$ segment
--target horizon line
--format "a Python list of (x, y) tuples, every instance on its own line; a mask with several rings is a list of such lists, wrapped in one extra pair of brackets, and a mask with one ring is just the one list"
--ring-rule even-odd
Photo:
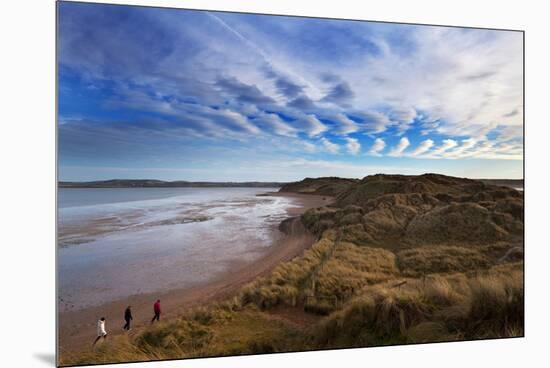
[(268, 180), (188, 180), (184, 179), (170, 180), (147, 178), (115, 178), (105, 179), (83, 180), (62, 180), (58, 179), (56, 183), (86, 183), (97, 182), (120, 181), (155, 181), (167, 183), (183, 182), (192, 183), (288, 183), (300, 181), (307, 179), (332, 178), (355, 180), (360, 180), (366, 178), (364, 177), (379, 175), (389, 175), (414, 176), (419, 176), (432, 174), (458, 178), (463, 178), (475, 180), (524, 180), (524, 178), (490, 178), (484, 177), (480, 178), (468, 177), (464, 176), (464, 177), (449, 175), (434, 173), (427, 173), (415, 175), (399, 174), (390, 174), (378, 173), (364, 176), (360, 178), (358, 177), (343, 177), (331, 175), (311, 177), (303, 177), (302, 179), (286, 181)]

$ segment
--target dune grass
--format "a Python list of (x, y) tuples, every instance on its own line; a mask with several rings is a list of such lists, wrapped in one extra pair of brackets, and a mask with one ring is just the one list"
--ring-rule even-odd
[(360, 247), (348, 242), (340, 242), (334, 251), (331, 257), (327, 260), (310, 285), (306, 285), (305, 294), (309, 296), (307, 300), (306, 310), (321, 314), (326, 314), (338, 308), (366, 285), (388, 280), (394, 278), (398, 273), (394, 254), (381, 248)]
[(523, 336), (523, 273), (514, 266), (510, 266), (507, 273), (502, 273), (502, 269), (491, 269), (483, 274), (469, 278), (463, 274), (429, 277), (424, 280), (416, 279), (407, 279), (405, 284), (399, 287), (388, 283), (380, 284), (366, 290), (365, 293), (352, 300), (345, 308), (332, 314), (321, 321), (314, 332), (314, 337), (318, 347), (338, 347), (382, 345), (396, 343), (410, 343), (432, 341), (446, 341), (498, 337)]
[(263, 309), (282, 304), (293, 306), (300, 304), (306, 304), (306, 309), (316, 313), (327, 314), (346, 301), (365, 285), (387, 280), (393, 277), (399, 272), (396, 266), (395, 255), (391, 252), (380, 248), (360, 247), (352, 243), (339, 241), (334, 232), (326, 232), (324, 237), (313, 245), (311, 249), (305, 252), (304, 256), (294, 261), (282, 264), (269, 277), (261, 279), (243, 289), (242, 298), (243, 304), (252, 303)]
[(210, 308), (197, 310), (174, 321), (160, 323), (147, 328), (132, 340), (126, 335), (112, 337), (102, 342), (93, 350), (75, 353), (66, 353), (61, 355), (61, 365), (126, 362), (186, 358), (206, 356), (222, 356), (293, 351), (308, 348), (303, 344), (308, 340), (303, 333), (292, 324), (263, 312), (252, 306), (229, 309), (226, 305), (217, 305)]
[[(392, 257), (378, 251), (392, 253), (384, 250), (366, 248), (343, 243), (342, 248), (335, 252), (319, 278), (317, 296), (313, 301), (304, 300), (304, 304), (289, 307), (306, 313), (329, 314), (317, 322), (303, 327), (271, 311), (274, 304), (266, 303), (263, 289), (269, 289), (276, 296), (267, 296), (268, 300), (285, 300), (291, 293), (283, 290), (289, 285), (277, 285), (276, 281), (287, 280), (280, 272), (248, 287), (241, 296), (207, 308), (195, 309), (175, 321), (163, 322), (145, 329), (132, 339), (125, 335), (112, 337), (101, 344), (94, 350), (62, 355), (61, 364), (82, 364), (250, 354), (349, 347), (355, 347), (515, 336), (523, 336), (523, 275), (521, 262), (495, 266), (483, 271), (445, 274), (434, 274), (421, 278), (401, 277), (391, 263)], [(339, 306), (322, 298), (331, 294), (343, 296)], [(295, 292), (297, 296), (303, 291), (296, 282)], [(370, 268), (368, 262), (377, 265), (378, 269)], [(347, 289), (351, 284), (355, 288), (352, 293)]]
[(272, 307), (281, 304), (296, 306), (306, 287), (307, 280), (331, 250), (336, 239), (336, 235), (334, 231), (326, 231), (323, 238), (318, 241), (300, 257), (292, 261), (283, 263), (276, 267), (270, 276), (263, 278), (257, 280), (243, 289), (241, 296), (242, 304), (247, 304), (252, 303), (263, 309)]
[(397, 253), (397, 261), (402, 274), (406, 276), (419, 277), (427, 274), (436, 273), (465, 272), (471, 270), (475, 270), (486, 269), (492, 264), (489, 258), (478, 249), (455, 246), (441, 246), (426, 246), (402, 250)]

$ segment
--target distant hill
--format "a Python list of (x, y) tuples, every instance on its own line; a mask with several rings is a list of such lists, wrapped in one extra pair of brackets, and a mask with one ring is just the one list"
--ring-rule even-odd
[(522, 179), (481, 179), (479, 180), (487, 184), (497, 185), (502, 186), (506, 186), (516, 188), (523, 188), (524, 186), (524, 180)]
[[(199, 182), (185, 181), (166, 181), (151, 179), (114, 179), (110, 180), (81, 182), (59, 181), (59, 188), (128, 188), (139, 187), (137, 188), (158, 187), (162, 188), (171, 187), (259, 187), (280, 188), (279, 192), (288, 192), (308, 194), (314, 194), (330, 196), (337, 196), (343, 193), (352, 186), (361, 182), (366, 179), (354, 179), (334, 177), (322, 177), (318, 178), (306, 178), (300, 181), (288, 183), (286, 182), (209, 182), (203, 181)], [(515, 188), (522, 188), (524, 184), (523, 179), (480, 179), (477, 181), (490, 185), (504, 186)], [(385, 181), (392, 177), (396, 178), (407, 177), (400, 175), (374, 175), (369, 178), (383, 177)], [(445, 176), (434, 174), (425, 174), (418, 177), (428, 178), (430, 175), (433, 178), (437, 176), (442, 177)]]
[(394, 190), (399, 192), (401, 189), (413, 192), (436, 191), (453, 191), (453, 186), (458, 183), (478, 186), (482, 183), (486, 185), (502, 186), (513, 188), (523, 188), (524, 183), (523, 179), (474, 179), (458, 178), (437, 174), (428, 173), (416, 176), (376, 174), (368, 176), (362, 179), (353, 179), (334, 177), (306, 178), (300, 181), (285, 184), (281, 186), (279, 192), (289, 192), (307, 194), (314, 194), (338, 197), (351, 189), (364, 186), (364, 184), (368, 184), (364, 189), (374, 194), (390, 193)]
[(427, 174), (415, 176), (378, 174), (367, 176), (360, 180), (351, 180), (335, 178), (306, 179), (300, 182), (283, 186), (279, 191), (290, 191), (328, 195), (335, 192), (335, 199), (330, 207), (307, 211), (302, 217), (307, 227), (319, 236), (329, 229), (337, 229), (342, 230), (343, 237), (359, 245), (367, 244), (387, 248), (392, 247), (409, 246), (416, 242), (426, 245), (431, 241), (438, 244), (449, 242), (455, 245), (462, 243), (468, 245), (508, 240), (523, 235), (523, 192), (505, 186), (490, 184), (480, 180), (453, 177), (436, 174)]
[(306, 194), (313, 194), (331, 196), (336, 196), (344, 192), (351, 186), (360, 182), (360, 179), (350, 179), (335, 177), (322, 177), (320, 178), (306, 178), (302, 181), (285, 184), (280, 188), (279, 192), (290, 192)]
[(281, 187), (287, 183), (273, 182), (201, 182), (179, 181), (167, 181), (147, 179), (114, 179), (112, 180), (81, 182), (72, 182), (60, 181), (58, 185), (61, 188), (164, 188), (187, 187), (257, 187), (268, 188)]

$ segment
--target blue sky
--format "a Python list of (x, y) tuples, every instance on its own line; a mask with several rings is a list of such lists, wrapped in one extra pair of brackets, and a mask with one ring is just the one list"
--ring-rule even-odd
[(362, 177), (377, 173), (419, 174), (429, 172), (476, 178), (523, 178), (522, 33), (515, 32), (314, 19), (60, 2), (59, 7), (59, 180), (96, 180), (116, 178), (149, 178), (172, 180), (249, 181), (287, 181), (320, 176)]

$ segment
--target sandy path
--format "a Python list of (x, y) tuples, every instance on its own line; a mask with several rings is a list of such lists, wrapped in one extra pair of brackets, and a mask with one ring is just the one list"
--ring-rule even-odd
[[(161, 320), (169, 320), (182, 314), (187, 309), (206, 304), (232, 296), (245, 284), (260, 276), (267, 274), (282, 261), (287, 261), (299, 255), (313, 243), (314, 239), (304, 228), (300, 221), (294, 221), (292, 227), (292, 232), (281, 236), (277, 244), (259, 259), (251, 263), (243, 264), (234, 264), (226, 274), (201, 286), (184, 289), (178, 289), (160, 293), (135, 295), (125, 299), (79, 310), (60, 313), (58, 318), (59, 330), (59, 353), (89, 349), (96, 335), (96, 321), (102, 316), (106, 318), (106, 327), (110, 335), (123, 334), (123, 312), (127, 306), (131, 304), (134, 318), (132, 335), (148, 324), (153, 315), (152, 306), (156, 299), (160, 299), (163, 311)], [(289, 217), (297, 216), (311, 208), (328, 204), (332, 198), (313, 195), (309, 195), (272, 193), (271, 195), (292, 197), (299, 206), (288, 210)]]

